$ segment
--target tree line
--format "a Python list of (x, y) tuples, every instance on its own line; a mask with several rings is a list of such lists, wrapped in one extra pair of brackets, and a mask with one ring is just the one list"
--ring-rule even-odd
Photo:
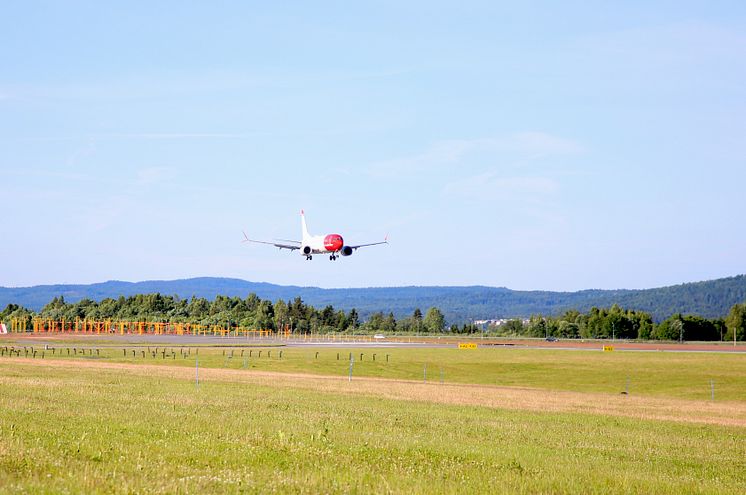
[(25, 323), (26, 328), (31, 328), (33, 318), (60, 321), (91, 320), (138, 321), (184, 323), (207, 325), (219, 325), (229, 328), (241, 327), (267, 330), (292, 329), (294, 333), (369, 332), (404, 333), (442, 332), (445, 328), (445, 317), (438, 308), (429, 308), (424, 316), (420, 309), (415, 309), (411, 316), (397, 320), (392, 313), (375, 312), (365, 322), (361, 320), (356, 308), (346, 312), (329, 305), (320, 310), (305, 303), (298, 297), (291, 301), (278, 300), (274, 303), (251, 294), (247, 298), (219, 296), (212, 300), (195, 297), (188, 299), (155, 293), (104, 299), (99, 302), (86, 298), (74, 303), (67, 303), (62, 296), (55, 297), (38, 312), (10, 303), (0, 314), (0, 321), (18, 320)]
[(660, 323), (655, 323), (651, 313), (623, 308), (616, 304), (608, 308), (593, 307), (586, 313), (571, 309), (558, 316), (535, 315), (526, 320), (514, 319), (485, 328), (469, 323), (447, 326), (443, 312), (437, 307), (430, 307), (424, 315), (418, 307), (411, 315), (397, 319), (392, 312), (374, 312), (363, 322), (355, 308), (346, 312), (329, 305), (320, 310), (303, 302), (300, 297), (287, 301), (280, 299), (274, 302), (250, 294), (247, 298), (219, 296), (212, 300), (195, 296), (190, 299), (153, 293), (116, 298), (105, 298), (99, 302), (86, 298), (74, 303), (67, 303), (62, 296), (55, 297), (38, 312), (10, 303), (0, 314), (0, 321), (21, 320), (29, 329), (34, 318), (73, 321), (77, 319), (127, 321), (173, 322), (273, 330), (289, 328), (295, 333), (363, 332), (368, 333), (438, 333), (473, 334), (485, 332), (492, 335), (530, 337), (636, 339), (699, 341), (733, 340), (734, 332), (737, 340), (746, 340), (746, 303), (735, 304), (725, 318), (708, 319), (699, 316), (676, 313)]
[(582, 313), (576, 310), (569, 310), (557, 317), (533, 316), (527, 320), (513, 319), (499, 325), (490, 325), (490, 331), (501, 336), (513, 336), (601, 339), (627, 339), (689, 341), (732, 341), (735, 333), (737, 340), (746, 340), (746, 303), (733, 305), (726, 317), (710, 319), (695, 315), (674, 314), (659, 324), (655, 323), (650, 313), (623, 308), (616, 304), (608, 308), (592, 307), (588, 313)]

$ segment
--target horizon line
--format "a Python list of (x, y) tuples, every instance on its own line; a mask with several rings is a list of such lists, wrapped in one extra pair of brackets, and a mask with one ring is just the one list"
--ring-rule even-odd
[(42, 287), (69, 286), (88, 286), (101, 285), (109, 283), (121, 283), (134, 285), (148, 283), (163, 283), (184, 282), (202, 279), (225, 280), (231, 280), (254, 284), (261, 284), (282, 287), (305, 289), (332, 290), (394, 289), (401, 288), (467, 288), (478, 287), (492, 289), (500, 289), (515, 292), (540, 292), (563, 293), (576, 293), (590, 291), (616, 292), (621, 291), (641, 291), (658, 289), (737, 278), (746, 276), (746, 273), (710, 279), (681, 282), (676, 284), (634, 289), (624, 288), (603, 289), (599, 288), (588, 288), (576, 290), (521, 289), (514, 289), (504, 286), (495, 286), (479, 284), (467, 285), (407, 285), (383, 286), (335, 287), (308, 286), (289, 284), (280, 284), (263, 281), (253, 281), (234, 277), (204, 276), (174, 279), (152, 279), (136, 281), (117, 280), (113, 279), (100, 282), (84, 283), (53, 283), (22, 286), (0, 286), (0, 289), (12, 290), (31, 289)]

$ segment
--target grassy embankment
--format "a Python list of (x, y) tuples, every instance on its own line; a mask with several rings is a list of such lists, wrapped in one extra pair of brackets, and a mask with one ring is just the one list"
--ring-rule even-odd
[[(450, 349), (379, 349), (375, 364), (370, 349), (357, 351), (353, 382), (345, 381), (349, 351), (325, 350), (283, 349), (283, 359), (252, 351), (252, 358), (222, 356), (223, 349), (200, 349), (201, 384), (194, 385), (194, 354), (184, 359), (176, 347), (177, 359), (123, 357), (122, 348), (108, 348), (85, 358), (0, 358), (0, 492), (149, 493), (328, 492), (423, 492), (741, 493), (746, 485), (746, 429), (744, 425), (746, 358), (740, 355), (588, 352), (500, 349), (465, 351)], [(397, 382), (361, 379), (360, 375), (421, 380), (425, 362), (435, 383)], [(457, 384), (453, 382), (515, 385), (545, 389), (518, 390)], [(330, 379), (266, 373), (274, 371), (337, 375)], [(709, 404), (709, 379), (716, 379), (716, 402)], [(678, 409), (692, 406), (694, 416), (676, 416)], [(710, 414), (716, 424), (697, 424), (698, 417)], [(630, 397), (618, 395), (631, 375)], [(691, 384), (705, 381), (704, 392)], [(727, 422), (732, 412), (741, 423)], [(439, 385), (441, 366), (446, 384)], [(573, 403), (572, 413), (562, 408)]]

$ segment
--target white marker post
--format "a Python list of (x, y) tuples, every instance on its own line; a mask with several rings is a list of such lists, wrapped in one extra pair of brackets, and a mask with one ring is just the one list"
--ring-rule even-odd
[(350, 359), (349, 376), (348, 381), (351, 382), (353, 370), (354, 357), (351, 354)]

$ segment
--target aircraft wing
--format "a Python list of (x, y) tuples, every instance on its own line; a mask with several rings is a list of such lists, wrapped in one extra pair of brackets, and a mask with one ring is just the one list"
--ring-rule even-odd
[[(299, 241), (285, 240), (281, 240), (281, 242), (275, 242), (255, 240), (249, 239), (244, 231), (244, 240), (241, 242), (248, 242), (259, 243), (263, 244), (272, 245), (281, 249), (295, 250), (299, 250), (301, 242)], [(287, 243), (293, 243), (291, 244), (285, 244)]]
[(370, 243), (348, 246), (354, 250), (357, 250), (358, 248), (377, 245), (386, 244), (388, 244), (388, 236), (386, 236), (384, 240), (379, 242)]

